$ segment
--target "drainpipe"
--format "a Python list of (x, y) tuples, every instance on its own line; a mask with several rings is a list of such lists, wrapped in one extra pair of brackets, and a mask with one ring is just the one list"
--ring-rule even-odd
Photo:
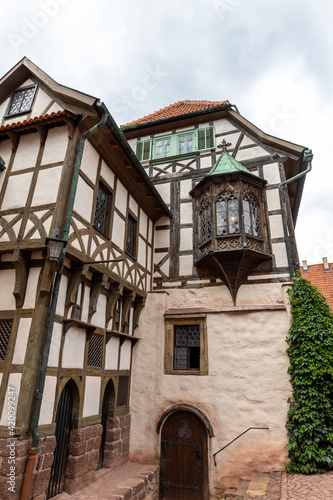
[(291, 249), (289, 236), (288, 231), (285, 204), (285, 195), (284, 186), (304, 176), (311, 171), (312, 167), (312, 163), (313, 154), (310, 149), (303, 150), (303, 156), (302, 163), (308, 164), (305, 170), (291, 178), (280, 183), (279, 186), (279, 190), (281, 209), (283, 225), (285, 241), (286, 241), (286, 246), (290, 279), (292, 279), (294, 274), (293, 264), (291, 254)]
[(70, 226), (80, 170), (83, 154), (85, 140), (103, 126), (106, 122), (108, 114), (104, 113), (99, 123), (83, 133), (80, 139), (78, 149), (70, 193), (69, 201), (63, 233), (63, 239), (65, 243), (59, 258), (56, 275), (53, 287), (50, 309), (46, 334), (43, 350), (41, 367), (32, 420), (31, 424), (32, 444), (28, 454), (28, 460), (22, 490), (20, 500), (28, 500), (32, 482), (39, 441), (39, 436), (38, 425), (45, 381), (54, 321), (61, 279), (64, 266), (66, 251), (66, 247), (70, 230)]

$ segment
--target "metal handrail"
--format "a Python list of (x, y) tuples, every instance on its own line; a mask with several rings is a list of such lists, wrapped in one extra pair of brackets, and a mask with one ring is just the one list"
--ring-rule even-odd
[(216, 455), (222, 451), (231, 444), (239, 438), (250, 430), (254, 429), (255, 430), (267, 430), (270, 428), (266, 427), (251, 427), (239, 435), (218, 451), (214, 454), (213, 453), (214, 463), (215, 467), (216, 465), (216, 458), (215, 460)]

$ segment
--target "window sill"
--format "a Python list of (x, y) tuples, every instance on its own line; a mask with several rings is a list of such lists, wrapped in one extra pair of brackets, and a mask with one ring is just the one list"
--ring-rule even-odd
[(170, 375), (193, 375), (200, 376), (208, 375), (208, 370), (192, 369), (190, 370), (169, 370), (171, 371), (165, 370), (164, 372), (165, 374)]
[(166, 163), (179, 159), (183, 159), (194, 158), (198, 155), (199, 151), (195, 151), (197, 152), (183, 154), (170, 156), (162, 158), (157, 158), (151, 159), (151, 163), (153, 164)]
[(101, 235), (109, 240), (110, 240), (110, 236), (99, 229), (94, 225), (93, 224), (93, 229), (99, 233)]

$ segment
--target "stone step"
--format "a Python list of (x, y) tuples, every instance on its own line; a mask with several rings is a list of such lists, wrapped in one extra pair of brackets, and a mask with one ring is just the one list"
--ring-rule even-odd
[(223, 495), (219, 498), (227, 500), (244, 500), (244, 496), (246, 491), (247, 490), (250, 483), (250, 481), (246, 480), (241, 480), (241, 482), (237, 489), (231, 488), (225, 491)]
[(251, 481), (247, 480), (241, 480), (241, 482), (237, 489), (235, 488), (231, 488), (225, 491), (222, 496), (217, 497), (218, 499), (233, 500), (245, 500), (253, 498), (265, 496), (266, 492), (270, 479), (270, 473), (255, 472), (252, 476)]

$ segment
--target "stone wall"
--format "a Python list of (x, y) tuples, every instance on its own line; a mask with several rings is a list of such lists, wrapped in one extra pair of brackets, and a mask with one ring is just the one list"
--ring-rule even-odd
[(92, 481), (94, 481), (99, 458), (101, 440), (102, 428), (102, 424), (96, 424), (90, 426), (79, 428), (72, 431), (70, 435), (70, 440), (68, 449), (69, 453), (67, 462), (65, 482), (64, 487), (64, 491), (71, 494), (81, 489)]
[(104, 456), (103, 467), (112, 469), (121, 465), (127, 462), (129, 458), (130, 428), (131, 420), (131, 414), (108, 419), (107, 424), (105, 447)]
[[(1, 439), (0, 442), (0, 485), (1, 499), (6, 500), (19, 500), (27, 461), (28, 451), (31, 445), (31, 440)], [(34, 492), (34, 500), (44, 500), (46, 497), (46, 491), (48, 486), (53, 460), (53, 454), (56, 443), (55, 435), (40, 439), (31, 490), (30, 497), (31, 499)], [(15, 477), (14, 481), (15, 485), (12, 490), (9, 490), (13, 483), (8, 483), (10, 476), (10, 466), (15, 467)], [(15, 453), (15, 464), (12, 464), (11, 459)]]

